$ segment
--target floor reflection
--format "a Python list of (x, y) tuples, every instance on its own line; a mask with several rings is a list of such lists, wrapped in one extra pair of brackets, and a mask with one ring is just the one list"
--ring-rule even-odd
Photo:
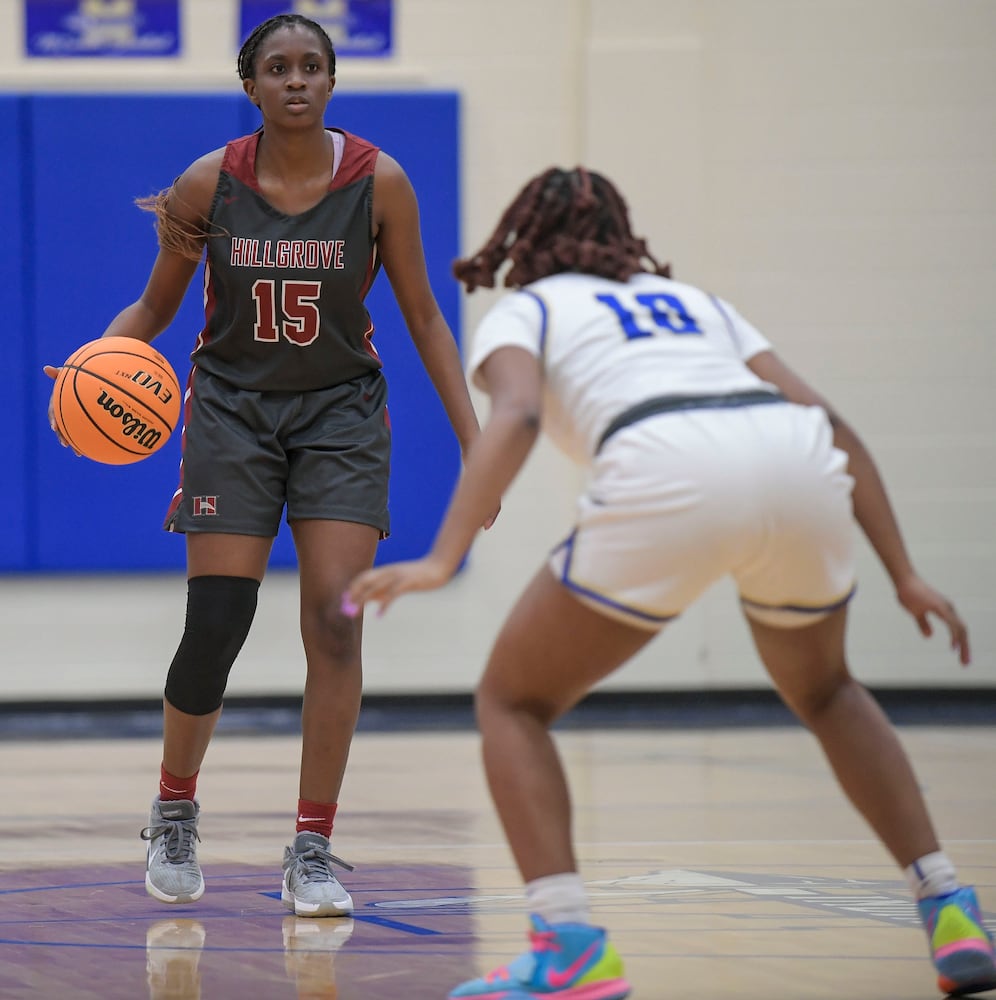
[(149, 1000), (202, 1000), (199, 965), (206, 938), (205, 928), (199, 920), (187, 918), (157, 920), (149, 926), (146, 935), (146, 964)]
[(287, 915), (282, 923), (286, 975), (295, 985), (298, 1000), (311, 1000), (317, 998), (338, 999), (335, 964), (336, 954), (349, 940), (353, 933), (354, 921), (348, 918), (313, 919)]
[[(454, 984), (475, 974), (470, 916), (416, 905), (420, 898), (432, 899), (469, 884), (468, 870), (455, 866), (376, 866), (354, 875), (349, 886), (357, 906), (355, 918), (300, 918), (288, 913), (279, 901), (279, 873), (235, 865), (212, 871), (209, 894), (192, 906), (164, 907), (148, 897), (133, 865), (99, 869), (75, 870), (0, 874), (0, 997), (21, 1000), (70, 995), (76, 1000), (137, 1000), (354, 1000), (389, 1000), (445, 997)], [(376, 908), (402, 893), (409, 905), (400, 921), (380, 915)]]

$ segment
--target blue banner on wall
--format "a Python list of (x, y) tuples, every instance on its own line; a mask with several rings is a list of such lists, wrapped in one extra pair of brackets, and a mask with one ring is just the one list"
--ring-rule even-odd
[(296, 0), (292, 2), (277, 0), (242, 0), (240, 44), (258, 24), (277, 14), (294, 13), (308, 17), (322, 25), (332, 40), (337, 56), (354, 57), (385, 57), (392, 54), (392, 12), (393, 0)]
[(180, 49), (178, 0), (25, 0), (25, 48), (28, 56), (65, 58), (76, 57), (159, 57), (176, 55)]

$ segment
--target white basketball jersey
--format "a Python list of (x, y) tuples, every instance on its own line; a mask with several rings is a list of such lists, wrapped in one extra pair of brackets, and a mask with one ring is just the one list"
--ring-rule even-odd
[(695, 287), (644, 272), (623, 283), (584, 274), (566, 273), (545, 278), (503, 297), (485, 316), (476, 332), (468, 360), (468, 372), (473, 379), (487, 357), (502, 346), (518, 346), (541, 358), (545, 374), (544, 429), (561, 450), (580, 463), (590, 462), (604, 429), (620, 412), (651, 397), (712, 395), (768, 387), (744, 363), (771, 344), (726, 302)]

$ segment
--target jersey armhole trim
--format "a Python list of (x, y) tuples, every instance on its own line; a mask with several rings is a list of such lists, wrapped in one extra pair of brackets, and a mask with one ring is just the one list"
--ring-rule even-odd
[(717, 296), (710, 294), (709, 297), (712, 302), (721, 316), (732, 341), (739, 354), (743, 355), (743, 343), (727, 310)]
[(542, 298), (536, 293), (530, 290), (524, 289), (520, 289), (521, 293), (533, 299), (539, 306), (541, 315), (540, 330), (539, 353), (542, 358), (545, 358), (549, 314), (546, 304)]

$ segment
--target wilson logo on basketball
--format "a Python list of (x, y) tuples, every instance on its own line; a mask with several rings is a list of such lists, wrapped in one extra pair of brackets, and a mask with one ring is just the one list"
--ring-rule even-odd
[(161, 431), (152, 428), (144, 421), (129, 411), (105, 391), (101, 390), (97, 400), (97, 405), (101, 407), (110, 415), (121, 422), (123, 436), (133, 439), (137, 444), (151, 451), (157, 447), (162, 436)]

